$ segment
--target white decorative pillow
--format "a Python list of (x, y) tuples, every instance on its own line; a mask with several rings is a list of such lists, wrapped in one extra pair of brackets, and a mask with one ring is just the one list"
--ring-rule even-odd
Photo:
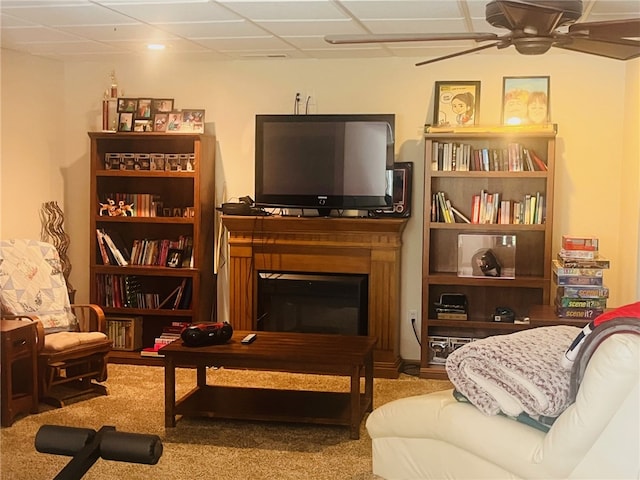
[(70, 330), (75, 323), (75, 318), (71, 310), (66, 283), (62, 271), (61, 264), (56, 248), (50, 244), (34, 240), (18, 239), (0, 240), (0, 301), (3, 313), (15, 315), (36, 315), (42, 323), (46, 333)]

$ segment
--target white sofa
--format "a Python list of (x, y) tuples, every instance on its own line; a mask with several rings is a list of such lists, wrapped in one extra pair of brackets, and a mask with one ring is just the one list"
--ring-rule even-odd
[(373, 410), (365, 424), (372, 441), (373, 473), (388, 480), (413, 479), (599, 479), (640, 479), (640, 334), (620, 333), (605, 339), (590, 358), (575, 401), (560, 415), (547, 433), (502, 415), (487, 416), (471, 404), (456, 402), (450, 390), (396, 400)]

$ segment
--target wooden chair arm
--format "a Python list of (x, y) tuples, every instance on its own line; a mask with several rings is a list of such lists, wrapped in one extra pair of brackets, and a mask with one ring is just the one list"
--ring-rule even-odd
[[(98, 331), (106, 334), (106, 321), (103, 309), (98, 304), (72, 304), (71, 307), (78, 320), (81, 331)], [(92, 313), (97, 324), (95, 327), (91, 326), (90, 317)]]

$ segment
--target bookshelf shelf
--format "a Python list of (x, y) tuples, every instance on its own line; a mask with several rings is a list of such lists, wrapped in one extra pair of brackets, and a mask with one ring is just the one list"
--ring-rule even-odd
[[(424, 378), (446, 378), (444, 367), (434, 362), (430, 346), (431, 339), (475, 339), (531, 328), (539, 324), (492, 322), (496, 307), (510, 307), (516, 314), (516, 318), (529, 317), (532, 306), (549, 304), (551, 292), (551, 253), (556, 131), (554, 127), (537, 129), (532, 127), (524, 129), (501, 128), (481, 129), (459, 132), (435, 131), (425, 134), (425, 151), (423, 249), (421, 355), (420, 376)], [(499, 278), (458, 275), (459, 234), (515, 238), (516, 246), (513, 258), (515, 273), (514, 278)], [(438, 192), (443, 192), (451, 205), (469, 219), (474, 220), (473, 196), (484, 193), (499, 193), (499, 199), (509, 202), (509, 209), (517, 202), (523, 202), (525, 195), (539, 195), (543, 200), (543, 210), (539, 220), (532, 212), (531, 221), (514, 222), (513, 214), (503, 223), (498, 223), (501, 211), (507, 208), (503, 203), (494, 218), (487, 217), (485, 222), (463, 223), (456, 214), (453, 222), (446, 223), (439, 213), (437, 198)], [(437, 320), (436, 304), (442, 294), (464, 294), (468, 302), (468, 320)], [(456, 150), (457, 162), (444, 162), (441, 151), (444, 144), (449, 144), (446, 151)], [(541, 166), (534, 160), (527, 166), (526, 151), (533, 152), (545, 165)], [(482, 163), (482, 150), (488, 151), (489, 163)]]
[(96, 216), (95, 223), (129, 223), (138, 224), (142, 223), (163, 224), (193, 224), (195, 220), (193, 218), (185, 217), (136, 217), (114, 216)]
[[(129, 133), (89, 132), (91, 147), (91, 183), (90, 302), (102, 305), (107, 315), (142, 318), (141, 329), (142, 347), (153, 347), (156, 338), (174, 322), (210, 321), (215, 315), (215, 278), (213, 270), (215, 243), (214, 227), (215, 141), (214, 136), (197, 134)], [(163, 242), (173, 242), (170, 248), (176, 248), (179, 242), (193, 245), (184, 247), (180, 261), (185, 260), (185, 267), (171, 268), (169, 262), (157, 260), (154, 254), (132, 265), (130, 257), (134, 240)], [(143, 158), (177, 156), (187, 159), (188, 171), (151, 170), (158, 164), (143, 163)], [(105, 261), (98, 240), (97, 231), (108, 233), (127, 261), (127, 265), (119, 265), (107, 251), (108, 265)], [(109, 356), (110, 362), (157, 365), (157, 359), (142, 357), (139, 349), (132, 351), (113, 351)], [(100, 215), (100, 206), (112, 198), (133, 205), (133, 216), (118, 216)], [(112, 164), (114, 154), (136, 154), (136, 169), (104, 168)], [(165, 302), (163, 308), (141, 308), (160, 305)]]

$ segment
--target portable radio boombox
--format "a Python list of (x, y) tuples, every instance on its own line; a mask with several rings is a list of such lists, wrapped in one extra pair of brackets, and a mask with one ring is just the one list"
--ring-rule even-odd
[(193, 324), (185, 328), (181, 333), (181, 337), (185, 345), (191, 347), (195, 347), (220, 344), (224, 344), (230, 340), (233, 334), (233, 327), (227, 322), (219, 322), (217, 323), (207, 323)]

